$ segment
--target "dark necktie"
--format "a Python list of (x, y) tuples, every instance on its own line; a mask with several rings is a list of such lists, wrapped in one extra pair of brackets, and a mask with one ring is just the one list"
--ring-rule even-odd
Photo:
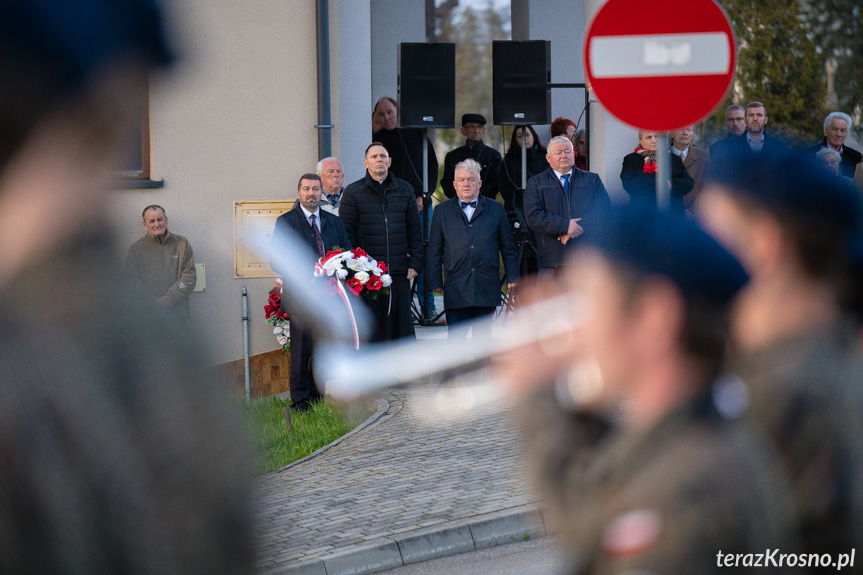
[(477, 200), (474, 200), (470, 202), (464, 202), (460, 201), (461, 208), (464, 209), (469, 206), (469, 207), (476, 208), (477, 204)]
[(562, 177), (563, 181), (563, 185), (565, 192), (566, 192), (568, 196), (570, 192), (570, 180), (571, 174), (564, 174)]
[(319, 229), (316, 223), (316, 215), (311, 213), (310, 217), (311, 223), (311, 227), (314, 234), (316, 251), (319, 257), (323, 257), (325, 252), (324, 251), (324, 246), (321, 234)]

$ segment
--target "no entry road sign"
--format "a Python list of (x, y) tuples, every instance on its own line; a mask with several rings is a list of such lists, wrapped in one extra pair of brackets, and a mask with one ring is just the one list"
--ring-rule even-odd
[(584, 54), (587, 76), (594, 94), (610, 113), (629, 125), (645, 130), (670, 131), (699, 121), (712, 112), (725, 96), (732, 82), (736, 64), (736, 47), (734, 34), (726, 14), (714, 0), (609, 0), (597, 13), (586, 36)]

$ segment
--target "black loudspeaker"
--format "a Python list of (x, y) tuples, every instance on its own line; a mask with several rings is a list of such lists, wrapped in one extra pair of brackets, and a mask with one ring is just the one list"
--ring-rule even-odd
[(455, 43), (400, 43), (398, 55), (399, 74), (398, 83), (398, 126), (404, 128), (455, 128)]
[[(536, 41), (493, 41), (493, 125), (549, 124), (551, 107), (550, 94), (550, 42), (542, 40)], [(526, 86), (513, 86), (519, 83)]]

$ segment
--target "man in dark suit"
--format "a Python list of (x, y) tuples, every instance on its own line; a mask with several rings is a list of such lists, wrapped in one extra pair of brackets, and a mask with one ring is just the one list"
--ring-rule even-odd
[[(519, 280), (518, 259), (503, 204), (480, 195), (482, 185), (480, 163), (468, 159), (456, 164), (454, 171), (454, 188), (458, 196), (438, 206), (432, 225), (428, 247), (429, 288), (444, 288), (444, 300), (450, 336), (466, 337), (467, 331), (454, 327), (464, 322), (492, 314), (500, 301), (499, 257), (502, 256), (509, 288), (515, 287)], [(490, 337), (491, 333), (474, 333), (473, 338)], [(442, 269), (446, 279), (443, 283)]]
[[(291, 273), (303, 273), (298, 270), (283, 270), (272, 254), (283, 247), (287, 235), (298, 236), (320, 257), (337, 247), (350, 250), (351, 244), (342, 221), (336, 216), (321, 209), (322, 185), (320, 175), (307, 173), (300, 178), (298, 186), (298, 200), (293, 209), (277, 218), (272, 238), (271, 267), (282, 276)], [(298, 412), (307, 411), (310, 407), (310, 402), (321, 398), (322, 394), (316, 385), (311, 367), (313, 344), (311, 335), (305, 324), (306, 319), (298, 311), (290, 311), (288, 302), (282, 297), (282, 311), (291, 312), (291, 358), (290, 381), (291, 409)], [(313, 270), (308, 270), (308, 275), (311, 281)]]
[(847, 134), (852, 126), (852, 120), (850, 116), (841, 112), (831, 112), (824, 120), (824, 139), (819, 143), (809, 147), (803, 151), (807, 154), (813, 156), (826, 147), (832, 149), (840, 154), (841, 158), (839, 169), (839, 174), (850, 178), (854, 177), (856, 166), (863, 161), (863, 156), (859, 151), (844, 145)]
[(481, 179), (482, 183), (480, 191), (482, 195), (491, 199), (495, 199), (499, 191), (497, 179), (501, 164), (501, 156), (498, 151), (484, 144), (482, 139), (485, 132), (486, 118), (480, 114), (470, 113), (462, 115), (462, 124), (461, 133), (466, 138), (465, 145), (455, 149), (446, 154), (444, 162), (444, 169), (441, 181), (441, 187), (448, 198), (456, 198), (457, 192), (453, 184), (455, 177), (455, 166), (466, 159), (474, 160), (481, 166)]
[(718, 149), (715, 154), (711, 151), (711, 162), (717, 170), (726, 170), (730, 165), (756, 156), (767, 157), (777, 157), (787, 152), (787, 144), (777, 137), (766, 134), (765, 130), (768, 120), (766, 108), (762, 102), (754, 101), (747, 104), (745, 117), (746, 125), (746, 131), (741, 135), (727, 139), (727, 144)]
[(574, 153), (571, 141), (564, 136), (556, 136), (549, 141), (546, 157), (550, 168), (528, 180), (524, 195), (524, 210), (527, 224), (536, 234), (538, 268), (557, 273), (557, 269), (566, 263), (566, 257), (573, 246), (570, 241), (591, 230), (591, 226), (598, 224), (603, 212), (612, 205), (602, 182), (597, 174), (580, 170), (574, 167)]

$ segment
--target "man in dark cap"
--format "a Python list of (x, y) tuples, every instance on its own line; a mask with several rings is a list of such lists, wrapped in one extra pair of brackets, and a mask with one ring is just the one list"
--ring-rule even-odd
[(859, 200), (852, 184), (832, 175), (807, 157), (788, 156), (768, 159), (739, 159), (732, 168), (715, 173), (702, 194), (703, 208), (699, 213), (709, 231), (740, 257), (752, 278), (737, 300), (732, 327), (738, 353), (733, 367), (747, 384), (751, 398), (748, 417), (765, 429), (780, 451), (794, 491), (806, 553), (848, 553), (852, 548), (863, 549), (863, 490), (863, 412), (863, 369), (841, 305), (853, 242), (859, 241), (858, 228)]
[(3, 254), (0, 264), (0, 574), (229, 574), (252, 573), (250, 458), (236, 404), (204, 374), (202, 355), (151, 300), (122, 280), (122, 264), (106, 230), (111, 229), (104, 178), (128, 126), (140, 121), (134, 106), (142, 75), (169, 61), (157, 8), (150, 0), (21, 0), (3, 3), (0, 38), (0, 214)]
[(443, 174), (441, 180), (442, 189), (448, 198), (456, 197), (456, 190), (453, 184), (455, 177), (455, 166), (466, 159), (472, 159), (480, 164), (482, 185), (480, 194), (490, 199), (495, 199), (499, 191), (497, 177), (501, 163), (501, 156), (498, 151), (484, 144), (483, 138), (487, 121), (485, 117), (479, 114), (471, 113), (462, 115), (462, 124), (461, 133), (467, 139), (464, 145), (451, 151), (445, 156)]
[(564, 547), (575, 554), (575, 573), (704, 573), (717, 571), (723, 555), (759, 552), (772, 548), (793, 549), (793, 507), (778, 463), (769, 445), (746, 432), (734, 419), (741, 409), (733, 387), (715, 384), (723, 360), (728, 306), (747, 278), (740, 264), (704, 232), (680, 217), (644, 210), (616, 212), (598, 232), (585, 237), (562, 284), (574, 306), (559, 313), (580, 315), (579, 329), (555, 341), (547, 340), (508, 359), (508, 375), (525, 400), (530, 455), (543, 487)]

